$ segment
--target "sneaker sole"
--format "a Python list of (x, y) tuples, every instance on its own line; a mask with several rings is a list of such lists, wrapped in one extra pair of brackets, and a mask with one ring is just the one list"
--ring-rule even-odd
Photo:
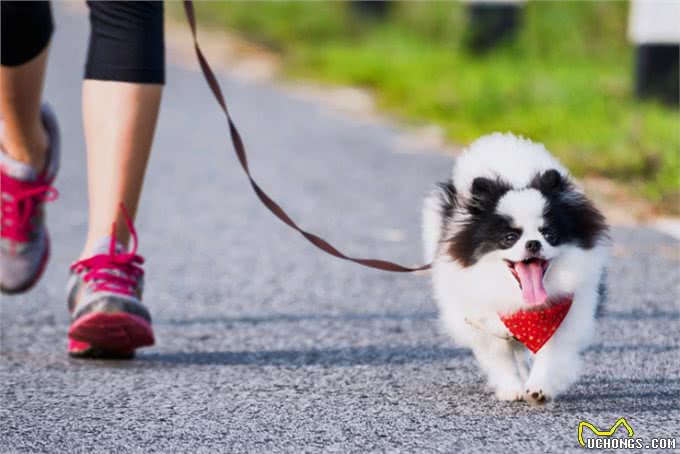
[(15, 295), (27, 292), (29, 290), (39, 281), (43, 274), (46, 268), (50, 255), (50, 241), (49, 236), (46, 232), (46, 250), (44, 255), (39, 266), (38, 270), (32, 279), (28, 282), (20, 287), (14, 288), (7, 288), (0, 285), (0, 293), (8, 295)]
[(126, 313), (115, 313), (95, 312), (83, 316), (76, 320), (71, 326), (68, 333), (69, 341), (68, 351), (71, 356), (89, 358), (130, 358), (134, 356), (135, 349), (142, 347), (154, 345), (155, 341), (151, 324), (141, 317)]
[(120, 359), (124, 360), (133, 359), (135, 355), (135, 350), (113, 352), (92, 347), (91, 345), (85, 342), (81, 342), (70, 338), (68, 340), (68, 353), (70, 357), (85, 359)]

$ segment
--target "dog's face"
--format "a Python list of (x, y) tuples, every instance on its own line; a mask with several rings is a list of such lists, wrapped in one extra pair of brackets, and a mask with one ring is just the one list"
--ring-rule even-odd
[(450, 242), (449, 255), (464, 267), (472, 267), (480, 261), (504, 276), (502, 280), (515, 279), (525, 305), (534, 306), (545, 304), (548, 300), (546, 276), (553, 273), (554, 264), (568, 262), (567, 257), (592, 249), (601, 237), (606, 234), (606, 225), (603, 217), (587, 198), (575, 189), (568, 179), (556, 170), (549, 170), (536, 175), (527, 187), (513, 188), (501, 179), (477, 178), (472, 183), (469, 200), (462, 204), (463, 219)]

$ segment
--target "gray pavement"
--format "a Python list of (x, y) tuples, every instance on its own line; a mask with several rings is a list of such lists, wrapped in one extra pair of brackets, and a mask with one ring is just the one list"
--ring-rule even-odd
[[(146, 452), (578, 452), (577, 425), (584, 419), (604, 428), (625, 415), (639, 437), (680, 436), (680, 313), (677, 288), (680, 277), (678, 241), (649, 229), (614, 228), (615, 251), (610, 270), (611, 297), (592, 348), (587, 351), (585, 375), (564, 398), (543, 408), (496, 402), (486, 389), (469, 352), (455, 347), (439, 330), (427, 278), (367, 270), (322, 255), (266, 212), (253, 197), (225, 139), (224, 123), (198, 72), (170, 66), (160, 122), (138, 220), (142, 252), (147, 258), (146, 302), (153, 314), (158, 346), (142, 351), (134, 362), (72, 360), (65, 355), (67, 323), (64, 289), (68, 266), (80, 251), (86, 228), (86, 181), (80, 113), (80, 80), (87, 33), (87, 19), (59, 9), (46, 93), (61, 118), (64, 140), (64, 161), (57, 185), (62, 198), (49, 208), (54, 255), (43, 281), (27, 296), (1, 298), (0, 451), (64, 453)], [(398, 153), (397, 131), (385, 126), (364, 124), (291, 97), (272, 87), (240, 83), (221, 75), (233, 113), (247, 142), (254, 172), (266, 189), (308, 228), (328, 236), (348, 251), (413, 263), (420, 258), (419, 224), (420, 200), (431, 183), (448, 175), (450, 159), (438, 155)]]

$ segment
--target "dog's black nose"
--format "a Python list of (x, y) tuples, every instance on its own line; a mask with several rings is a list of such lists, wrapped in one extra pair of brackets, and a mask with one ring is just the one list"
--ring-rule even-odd
[(542, 246), (540, 242), (541, 241), (533, 240), (529, 240), (531, 241), (527, 241), (525, 246), (527, 250), (528, 251), (532, 253), (536, 253), (540, 251)]

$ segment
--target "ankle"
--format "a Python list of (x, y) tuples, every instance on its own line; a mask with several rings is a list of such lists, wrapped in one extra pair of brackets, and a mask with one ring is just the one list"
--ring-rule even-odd
[[(90, 258), (96, 254), (100, 254), (104, 250), (109, 251), (111, 237), (109, 232), (109, 234), (90, 236), (89, 235), (78, 259), (79, 260)], [(127, 250), (127, 239), (123, 240), (116, 238), (116, 245), (120, 245), (125, 250)]]
[(49, 145), (49, 137), (43, 125), (33, 134), (27, 137), (15, 138), (3, 138), (0, 144), (0, 149), (11, 158), (22, 163), (29, 165), (40, 173), (44, 169), (46, 164), (47, 152)]

